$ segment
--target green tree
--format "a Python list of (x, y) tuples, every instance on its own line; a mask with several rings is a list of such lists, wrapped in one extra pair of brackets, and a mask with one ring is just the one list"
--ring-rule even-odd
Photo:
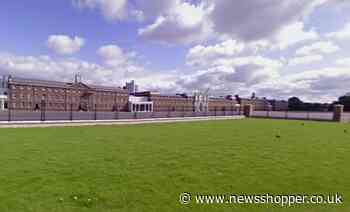
[(304, 110), (304, 103), (297, 97), (291, 97), (289, 100), (288, 98), (289, 110), (295, 110), (297, 111)]
[(341, 96), (343, 97), (339, 97), (338, 103), (344, 105), (344, 110), (346, 111), (350, 111), (350, 96)]

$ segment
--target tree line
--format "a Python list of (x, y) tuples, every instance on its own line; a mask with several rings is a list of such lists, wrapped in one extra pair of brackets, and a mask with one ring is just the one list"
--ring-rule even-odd
[(334, 105), (339, 104), (345, 105), (344, 106), (344, 111), (350, 111), (350, 95), (346, 95), (338, 98), (338, 101), (334, 101), (333, 103), (318, 103), (304, 102), (297, 97), (292, 97), (288, 99), (288, 105), (289, 110), (296, 111), (320, 111), (324, 112), (329, 111), (333, 111)]

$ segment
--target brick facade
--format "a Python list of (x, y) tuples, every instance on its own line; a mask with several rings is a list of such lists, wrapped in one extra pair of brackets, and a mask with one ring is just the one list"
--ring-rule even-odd
[(8, 86), (9, 90), (9, 101), (11, 109), (16, 110), (25, 110), (29, 111), (34, 110), (39, 110), (44, 106), (46, 110), (59, 111), (66, 111), (70, 110), (79, 111), (79, 110), (86, 111), (91, 111), (96, 109), (100, 111), (114, 111), (118, 109), (120, 111), (128, 111), (128, 94), (126, 90), (115, 88), (92, 86), (86, 85), (80, 82), (78, 83), (68, 83), (33, 80), (14, 78), (10, 78)]
[[(15, 110), (33, 111), (43, 109), (53, 111), (95, 111), (93, 110), (110, 112), (112, 111), (129, 112), (129, 94), (127, 90), (122, 88), (90, 85), (85, 84), (76, 80), (72, 83), (14, 78), (10, 77), (8, 81), (8, 101), (10, 109)], [(148, 101), (153, 102), (153, 112), (159, 112), (177, 111), (182, 112), (192, 112), (199, 110), (196, 106), (196, 96), (178, 95), (162, 95), (158, 93), (146, 91), (148, 92), (138, 92), (133, 95), (140, 97), (145, 97)], [(237, 110), (237, 101), (232, 98), (209, 98), (203, 111), (230, 111)], [(262, 99), (241, 99), (241, 107), (248, 104), (252, 104), (255, 110), (267, 110), (269, 105), (269, 101)]]
[(236, 100), (227, 99), (223, 98), (210, 98), (209, 101), (209, 111), (229, 111), (236, 110), (236, 104), (238, 104)]
[(146, 92), (140, 92), (135, 94), (137, 96), (145, 96), (149, 98), (150, 99), (148, 100), (153, 102), (153, 109), (155, 112), (176, 111), (183, 111), (187, 112), (195, 110), (194, 109), (194, 101), (193, 97), (184, 96), (178, 95), (172, 95), (174, 96), (168, 95), (162, 95), (158, 93)]
[(245, 105), (253, 105), (254, 110), (259, 111), (266, 111), (271, 109), (271, 104), (267, 101), (269, 100), (263, 99), (242, 99), (242, 108)]

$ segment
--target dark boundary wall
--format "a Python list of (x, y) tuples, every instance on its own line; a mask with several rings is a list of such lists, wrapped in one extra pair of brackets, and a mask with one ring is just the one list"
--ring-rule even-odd
[[(307, 112), (309, 111), (302, 112), (297, 111), (299, 112), (292, 111), (294, 112), (288, 111), (281, 112), (273, 111), (254, 111), (252, 116), (250, 117), (255, 118), (264, 118), (279, 119), (300, 120), (321, 121), (335, 122), (334, 117), (333, 118), (334, 114), (333, 112)], [(346, 123), (350, 123), (350, 113), (343, 113), (341, 122)]]
[(254, 111), (252, 117), (259, 118), (266, 118), (283, 119), (302, 120), (306, 120), (325, 121), (333, 121), (333, 113), (331, 112), (310, 112), (306, 111), (302, 112), (297, 111)]
[[(197, 112), (190, 112), (186, 111), (182, 112), (177, 111), (159, 112), (138, 113), (126, 112), (108, 112), (94, 111), (86, 112), (68, 111), (64, 112), (56, 111), (12, 111), (4, 111), (0, 112), (0, 121), (70, 121), (99, 120), (115, 120), (138, 119), (163, 118), (190, 117), (225, 116), (246, 115), (247, 117), (258, 118), (284, 119), (299, 120), (329, 121), (338, 121), (348, 123), (350, 123), (350, 113), (344, 113), (341, 105), (337, 105), (340, 107), (340, 111), (329, 112), (297, 111), (254, 111), (253, 108), (247, 108), (248, 110), (223, 111)], [(340, 120), (335, 120), (336, 114), (338, 114)]]
[(85, 112), (69, 111), (65, 112), (55, 111), (6, 111), (0, 112), (0, 121), (67, 121), (94, 120), (110, 120), (133, 119), (138, 119), (161, 118), (191, 117), (221, 116), (227, 116), (242, 115), (242, 111), (231, 111), (197, 112), (153, 112), (143, 113), (121, 112), (101, 112), (97, 111), (93, 112)]

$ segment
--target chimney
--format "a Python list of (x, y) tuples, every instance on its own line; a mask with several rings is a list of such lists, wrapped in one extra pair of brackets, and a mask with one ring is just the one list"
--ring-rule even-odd
[(76, 74), (75, 77), (74, 83), (76, 84), (81, 83), (82, 78), (80, 74)]

